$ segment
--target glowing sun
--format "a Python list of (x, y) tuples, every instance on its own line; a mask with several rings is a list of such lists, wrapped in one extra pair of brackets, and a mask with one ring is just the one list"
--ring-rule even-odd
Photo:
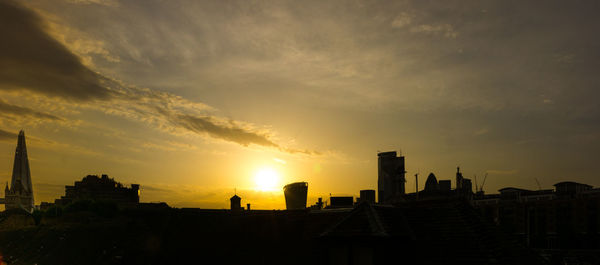
[(279, 181), (279, 174), (274, 170), (269, 168), (265, 168), (258, 171), (255, 176), (256, 189), (258, 190), (265, 191), (272, 191), (277, 190)]

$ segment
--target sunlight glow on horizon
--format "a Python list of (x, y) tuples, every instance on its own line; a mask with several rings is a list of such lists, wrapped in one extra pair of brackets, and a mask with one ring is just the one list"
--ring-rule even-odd
[(255, 175), (255, 185), (256, 183), (255, 189), (262, 191), (273, 191), (278, 190), (279, 186), (278, 187), (280, 180), (280, 176), (278, 172), (271, 168), (263, 168), (258, 171)]
[(230, 197), (237, 193), (253, 209), (285, 209), (284, 185), (296, 182), (308, 182), (307, 205), (332, 194), (358, 196), (362, 189), (378, 189), (378, 151), (397, 151), (405, 156), (406, 192), (416, 191), (416, 172), (421, 190), (430, 171), (440, 179), (454, 179), (458, 165), (468, 179), (490, 172), (484, 189), (491, 194), (506, 186), (537, 190), (536, 178), (544, 189), (568, 180), (600, 187), (598, 152), (600, 144), (599, 76), (593, 74), (598, 67), (600, 35), (595, 34), (600, 21), (594, 1), (567, 6), (523, 1), (519, 4), (475, 1), (459, 5), (442, 1), (434, 5), (414, 1), (329, 3), (317, 0), (312, 4), (191, 1), (179, 4), (163, 1), (32, 0), (24, 1), (0, 1), (0, 11), (12, 16), (0, 16), (0, 25), (20, 25), (0, 27), (3, 37), (0, 64), (12, 67), (0, 73), (0, 182), (11, 182), (18, 131), (25, 129), (35, 203), (52, 202), (64, 195), (65, 187), (90, 174), (105, 174), (123, 184), (140, 184), (141, 202), (165, 202), (176, 208), (230, 209)]

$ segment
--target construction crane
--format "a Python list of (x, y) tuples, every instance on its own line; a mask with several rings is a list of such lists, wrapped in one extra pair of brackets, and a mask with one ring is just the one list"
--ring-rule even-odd
[(484, 177), (484, 179), (481, 186), (480, 187), (480, 191), (483, 191), (483, 187), (487, 178), (488, 174), (487, 171)]

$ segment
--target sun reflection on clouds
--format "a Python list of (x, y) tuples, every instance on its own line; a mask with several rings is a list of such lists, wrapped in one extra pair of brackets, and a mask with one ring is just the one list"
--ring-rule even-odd
[(277, 158), (273, 158), (274, 161), (281, 164), (286, 164), (287, 162), (285, 160)]

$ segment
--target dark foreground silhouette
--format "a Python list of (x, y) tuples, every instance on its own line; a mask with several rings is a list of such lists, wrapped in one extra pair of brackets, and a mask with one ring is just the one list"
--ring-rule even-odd
[(137, 208), (119, 210), (106, 204), (89, 202), (59, 210), (55, 208), (32, 215), (11, 211), (3, 213), (0, 224), (0, 251), (7, 264), (397, 264), (401, 263), (414, 264), (545, 264), (544, 260), (530, 250), (523, 247), (483, 220), (469, 204), (458, 199), (412, 203), (396, 206), (381, 206), (363, 203), (353, 209), (281, 211), (256, 211), (234, 212), (226, 210), (174, 209), (159, 205), (141, 205)]

